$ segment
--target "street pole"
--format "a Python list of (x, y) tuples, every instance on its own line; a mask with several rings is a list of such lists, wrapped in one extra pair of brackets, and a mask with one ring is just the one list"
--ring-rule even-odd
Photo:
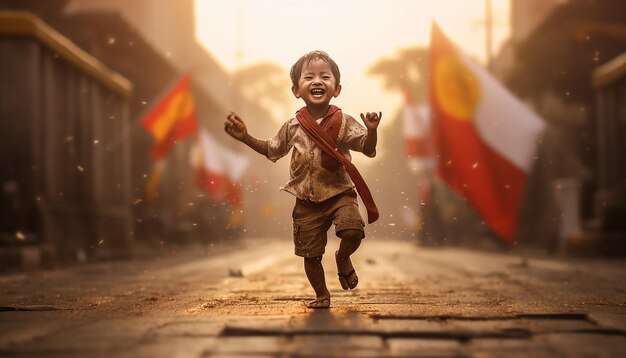
[[(244, 36), (243, 4), (243, 0), (239, 0), (237, 3), (237, 18), (236, 22), (237, 46), (235, 55), (236, 59), (235, 73), (242, 71), (243, 61), (243, 56), (244, 52), (243, 48)], [(234, 92), (234, 105), (237, 110), (241, 111), (240, 107), (242, 102), (240, 99), (241, 93), (239, 76), (237, 76), (233, 82)]]
[(491, 71), (492, 61), (492, 38), (493, 24), (492, 17), (491, 0), (485, 0), (485, 21), (486, 43), (485, 41), (486, 49), (486, 66), (489, 71)]

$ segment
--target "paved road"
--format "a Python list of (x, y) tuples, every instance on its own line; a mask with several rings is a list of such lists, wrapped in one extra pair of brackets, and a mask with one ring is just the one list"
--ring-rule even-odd
[[(304, 305), (312, 296), (304, 275), (301, 260), (293, 255), (289, 240), (257, 239), (243, 241), (231, 247), (196, 248), (158, 259), (85, 265), (53, 271), (0, 275), (0, 356), (25, 357), (365, 357), (466, 356), (626, 356), (626, 261), (524, 258), (514, 255), (448, 248), (421, 248), (410, 242), (367, 240), (357, 254), (354, 262), (361, 280), (358, 289), (351, 291), (341, 291), (331, 254), (324, 259), (329, 287), (333, 296), (331, 310), (313, 311)], [(331, 241), (328, 250), (333, 252), (338, 242)]]

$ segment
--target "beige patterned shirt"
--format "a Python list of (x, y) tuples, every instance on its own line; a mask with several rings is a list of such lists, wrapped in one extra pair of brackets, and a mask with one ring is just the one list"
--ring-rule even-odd
[[(290, 167), (290, 180), (280, 189), (290, 193), (300, 199), (316, 202), (320, 202), (355, 187), (344, 167), (340, 166), (338, 170), (333, 172), (327, 170), (321, 166), (321, 151), (301, 127), (297, 119), (293, 118), (283, 124), (276, 136), (268, 140), (268, 158), (274, 162), (283, 157), (293, 148)], [(344, 113), (337, 140), (337, 147), (347, 158), (351, 159), (350, 150), (362, 152), (367, 133), (367, 129), (350, 116)], [(316, 120), (319, 124), (321, 119)]]

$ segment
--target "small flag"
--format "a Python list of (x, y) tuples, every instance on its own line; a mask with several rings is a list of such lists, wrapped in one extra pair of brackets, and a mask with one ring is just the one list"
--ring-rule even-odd
[(196, 170), (196, 183), (208, 193), (210, 198), (217, 201), (227, 201), (236, 206), (242, 205), (241, 181), (244, 173), (248, 166), (248, 159), (220, 145), (205, 129), (199, 132), (199, 148), (195, 162)]
[(433, 142), (432, 140), (430, 111), (427, 105), (418, 105), (411, 103), (407, 103), (404, 108), (403, 127), (405, 142), (405, 149), (409, 167), (413, 170), (420, 173), (429, 172), (434, 166)]
[(445, 36), (437, 25), (433, 23), (431, 34), (430, 59), (430, 98), (438, 161), (438, 173), (449, 186), (463, 196), (474, 206), (490, 228), (507, 243), (512, 243), (517, 226), (521, 201), (527, 174), (531, 166), (538, 139), (545, 125), (543, 121), (511, 94), (484, 69), (461, 52)]
[(163, 158), (177, 141), (187, 138), (196, 132), (197, 126), (196, 110), (191, 85), (191, 77), (187, 74), (184, 75), (170, 88), (165, 93), (141, 120), (142, 124), (146, 130), (152, 134), (156, 141), (152, 149), (152, 157), (156, 160)]
[(435, 164), (434, 152), (432, 136), (432, 127), (430, 111), (428, 105), (424, 104), (416, 104), (411, 96), (411, 92), (407, 89), (404, 89), (405, 106), (403, 116), (403, 129), (405, 141), (405, 148), (408, 167), (415, 174), (418, 188), (418, 201), (421, 203), (430, 203), (432, 186), (432, 175)]

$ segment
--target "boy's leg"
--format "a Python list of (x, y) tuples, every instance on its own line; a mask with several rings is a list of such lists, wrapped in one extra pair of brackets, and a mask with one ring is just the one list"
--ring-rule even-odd
[(309, 258), (304, 258), (304, 266), (306, 275), (316, 294), (316, 300), (310, 303), (308, 307), (315, 308), (322, 308), (330, 306), (330, 293), (327, 288), (322, 263), (322, 256), (317, 257)]
[(341, 230), (337, 235), (341, 238), (339, 249), (337, 252), (337, 256), (344, 258), (348, 258), (357, 250), (361, 243), (363, 237), (363, 233), (358, 230)]
[(344, 290), (355, 288), (358, 284), (358, 277), (352, 264), (350, 257), (358, 248), (360, 246), (363, 235), (362, 231), (350, 229), (346, 229), (337, 233), (341, 240), (339, 248), (335, 254), (336, 258), (338, 273), (342, 287)]
[(335, 253), (338, 273), (341, 285), (344, 290), (352, 289), (356, 287), (358, 283), (358, 278), (351, 261), (350, 257), (358, 248), (365, 235), (364, 230), (364, 222), (359, 212), (356, 192), (353, 190), (345, 193), (340, 196), (335, 206), (335, 211), (333, 215), (333, 222), (335, 225), (336, 234), (340, 239), (339, 250)]
[(306, 275), (310, 283), (316, 294), (316, 300), (309, 303), (308, 308), (328, 308), (330, 305), (330, 295), (325, 282), (324, 271), (322, 265), (322, 257), (324, 253), (327, 240), (327, 232), (331, 224), (325, 216), (325, 204), (306, 202), (301, 200), (297, 200), (292, 215), (294, 222), (294, 234), (295, 254), (304, 258), (304, 266)]

